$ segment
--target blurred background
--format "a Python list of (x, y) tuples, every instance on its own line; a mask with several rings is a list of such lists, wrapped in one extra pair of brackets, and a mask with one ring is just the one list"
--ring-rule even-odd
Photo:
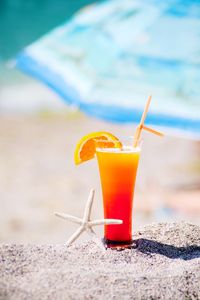
[[(0, 175), (0, 242), (44, 243), (65, 241), (77, 226), (58, 219), (53, 215), (53, 211), (66, 212), (74, 215), (81, 216), (90, 188), (95, 187), (96, 195), (93, 213), (94, 218), (99, 218), (103, 215), (100, 184), (96, 159), (76, 167), (73, 161), (73, 151), (78, 140), (84, 135), (92, 131), (106, 130), (116, 135), (132, 135), (137, 125), (133, 124), (109, 122), (84, 114), (73, 105), (66, 105), (58, 95), (42, 83), (24, 74), (13, 67), (13, 60), (20, 51), (25, 47), (59, 25), (69, 20), (74, 13), (87, 5), (93, 4), (94, 1), (79, 0), (75, 1), (65, 0), (0, 0), (0, 7)], [(134, 230), (150, 222), (158, 222), (183, 220), (200, 225), (200, 144), (198, 139), (188, 138), (183, 133), (179, 135), (167, 130), (164, 139), (143, 132), (143, 146), (134, 201), (133, 222)], [(142, 98), (143, 106), (147, 98)], [(102, 236), (102, 228), (97, 232)]]

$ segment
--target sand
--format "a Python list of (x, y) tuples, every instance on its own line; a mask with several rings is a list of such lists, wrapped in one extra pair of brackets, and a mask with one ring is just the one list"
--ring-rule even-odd
[(200, 226), (180, 222), (178, 223), (156, 223), (147, 226), (138, 232), (133, 233), (137, 245), (136, 249), (121, 251), (104, 250), (104, 248), (94, 241), (79, 242), (67, 248), (63, 245), (32, 245), (0, 244), (0, 300), (13, 299), (55, 299), (151, 299), (200, 299)]
[[(102, 218), (103, 214), (101, 189), (96, 160), (92, 160), (78, 166), (74, 165), (73, 156), (76, 142), (84, 135), (92, 131), (106, 130), (120, 136), (132, 134), (134, 130), (133, 125), (120, 125), (107, 123), (75, 113), (52, 114), (47, 112), (40, 115), (25, 116), (21, 115), (1, 115), (0, 122), (0, 236), (0, 242), (9, 243), (63, 243), (77, 227), (72, 223), (67, 223), (54, 217), (53, 211), (65, 212), (81, 218), (90, 189), (95, 188), (96, 192), (93, 210), (93, 218)], [(199, 187), (200, 171), (198, 167), (200, 144), (183, 139), (167, 136), (162, 139), (144, 132), (141, 158), (139, 166), (134, 199), (133, 220), (133, 229), (152, 222), (185, 220), (190, 223), (200, 225), (200, 191)]]

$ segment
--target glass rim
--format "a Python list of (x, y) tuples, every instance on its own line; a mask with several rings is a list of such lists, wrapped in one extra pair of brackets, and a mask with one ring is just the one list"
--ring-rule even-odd
[[(109, 145), (110, 143), (114, 144), (118, 144), (119, 146), (119, 143), (122, 144), (122, 149), (124, 145), (124, 147), (135, 148), (140, 148), (141, 150), (141, 146), (143, 142), (143, 139), (141, 138), (137, 141), (137, 145), (138, 146), (134, 147), (134, 142), (135, 144), (136, 139), (134, 139), (134, 136), (122, 136), (117, 139), (118, 140), (108, 139), (104, 139), (94, 138), (94, 141), (96, 145), (96, 149), (107, 149), (112, 148), (110, 144), (110, 148)], [(115, 147), (118, 148), (120, 147)], [(107, 145), (109, 146), (106, 146)]]
[[(106, 139), (101, 138), (103, 139), (97, 137), (92, 139), (95, 141), (104, 142), (114, 142), (129, 141), (133, 141), (133, 143), (136, 139), (135, 140), (134, 136), (118, 136), (116, 140), (110, 138)], [(138, 141), (139, 143), (143, 141), (142, 137), (141, 139), (140, 137)]]

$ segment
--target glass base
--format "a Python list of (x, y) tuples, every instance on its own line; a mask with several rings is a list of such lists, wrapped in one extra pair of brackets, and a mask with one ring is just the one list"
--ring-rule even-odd
[(122, 251), (126, 249), (130, 249), (137, 248), (137, 247), (136, 243), (132, 240), (126, 241), (117, 241), (109, 240), (104, 238), (102, 239), (105, 249), (107, 249), (105, 250), (110, 249), (118, 251)]

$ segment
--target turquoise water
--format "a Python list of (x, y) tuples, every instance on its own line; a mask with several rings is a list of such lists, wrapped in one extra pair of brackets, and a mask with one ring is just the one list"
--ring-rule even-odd
[(68, 19), (78, 10), (84, 6), (93, 3), (95, 0), (0, 0), (0, 60), (4, 61), (13, 57), (24, 47), (34, 41), (47, 32)]

